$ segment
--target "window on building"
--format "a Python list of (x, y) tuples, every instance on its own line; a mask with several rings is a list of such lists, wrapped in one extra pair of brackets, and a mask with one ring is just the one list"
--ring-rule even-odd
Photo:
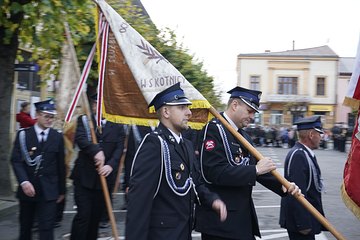
[(278, 125), (283, 123), (283, 112), (280, 110), (272, 110), (271, 113), (270, 120), (270, 124), (274, 125)]
[(316, 84), (316, 95), (321, 96), (325, 96), (325, 77), (317, 77)]
[(38, 91), (40, 91), (40, 86), (41, 82), (40, 77), (37, 73), (25, 71), (19, 71), (18, 74), (18, 79), (17, 88), (21, 90)]
[(255, 90), (261, 91), (260, 90), (260, 76), (258, 76), (252, 75), (254, 76), (250, 76), (250, 89)]
[(279, 77), (278, 80), (278, 94), (290, 95), (296, 95), (297, 93), (297, 86), (298, 78), (296, 77)]
[[(18, 71), (17, 88), (17, 89), (21, 90), (38, 91), (39, 93), (41, 82), (40, 77), (37, 72), (25, 71)], [(21, 55), (23, 59), (24, 60), (19, 63), (22, 64), (35, 64), (35, 62), (31, 61), (31, 53), (26, 51), (21, 51)]]

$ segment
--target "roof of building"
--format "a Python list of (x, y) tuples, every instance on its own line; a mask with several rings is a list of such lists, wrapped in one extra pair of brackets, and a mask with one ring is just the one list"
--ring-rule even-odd
[(267, 51), (263, 53), (257, 53), (239, 54), (238, 57), (333, 57), (337, 58), (339, 57), (329, 46), (325, 45), (324, 46), (302, 49), (289, 50), (280, 52), (273, 52)]
[(338, 70), (340, 74), (351, 74), (353, 70), (355, 62), (355, 57), (342, 57), (340, 58), (339, 59), (339, 68)]

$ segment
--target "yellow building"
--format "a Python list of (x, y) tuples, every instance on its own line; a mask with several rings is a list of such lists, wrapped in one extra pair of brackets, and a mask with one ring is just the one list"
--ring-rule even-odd
[(274, 52), (266, 51), (263, 53), (239, 54), (237, 58), (237, 82), (238, 86), (249, 88), (262, 91), (260, 117), (257, 118), (258, 124), (275, 126), (284, 125), (291, 126), (300, 117), (315, 115), (321, 115), (323, 122), (325, 128), (330, 128), (335, 124), (336, 98), (336, 86), (338, 74), (338, 66), (339, 56), (331, 49), (327, 46), (323, 46), (313, 48), (283, 51), (285, 52)]

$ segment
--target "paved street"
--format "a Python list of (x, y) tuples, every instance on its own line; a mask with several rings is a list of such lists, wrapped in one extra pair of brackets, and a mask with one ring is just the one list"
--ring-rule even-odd
[[(325, 184), (326, 191), (323, 195), (324, 210), (327, 218), (331, 224), (349, 240), (360, 239), (360, 222), (345, 206), (340, 195), (340, 189), (344, 164), (346, 160), (347, 154), (331, 150), (316, 150), (317, 158), (321, 167)], [(279, 197), (258, 184), (254, 189), (253, 197), (255, 202), (257, 212), (262, 235), (262, 239), (277, 239), (284, 240), (288, 239), (287, 235), (285, 230), (280, 228), (278, 223), (280, 206), (280, 197)], [(17, 239), (18, 233), (18, 217), (16, 208), (12, 211), (3, 212), (0, 215), (0, 231), (1, 235), (0, 239), (7, 240), (12, 240)], [(69, 234), (72, 219), (76, 211), (73, 204), (71, 187), (67, 199), (67, 203), (63, 221), (61, 227), (56, 228), (56, 239), (66, 239)], [(279, 172), (283, 173), (283, 163), (285, 156), (289, 149), (279, 148), (263, 147), (258, 149), (264, 156), (271, 157), (277, 163)], [(123, 195), (120, 193), (115, 195), (114, 210), (116, 220), (119, 234), (123, 240), (124, 233), (124, 222), (126, 211), (120, 210), (123, 203)], [(101, 237), (98, 239), (110, 239), (111, 233), (111, 228), (100, 230)], [(335, 239), (330, 233), (326, 232), (317, 237), (317, 240)], [(193, 239), (198, 240), (200, 237), (199, 233), (193, 232)]]

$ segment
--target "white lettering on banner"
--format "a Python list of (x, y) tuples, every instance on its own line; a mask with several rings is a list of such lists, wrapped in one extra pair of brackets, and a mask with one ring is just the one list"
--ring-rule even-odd
[(115, 38), (113, 34), (109, 34), (108, 47), (107, 52), (108, 50), (107, 55), (107, 61), (110, 62), (116, 62), (116, 45), (117, 43)]
[(147, 79), (141, 79), (140, 82), (140, 86), (142, 89), (147, 88), (153, 88), (170, 86), (175, 84), (179, 82), (184, 84), (185, 82), (185, 78), (182, 76), (164, 76), (160, 77)]

